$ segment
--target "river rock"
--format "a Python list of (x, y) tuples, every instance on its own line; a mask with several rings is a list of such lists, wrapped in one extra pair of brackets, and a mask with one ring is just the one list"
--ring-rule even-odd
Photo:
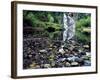
[(86, 56), (91, 57), (91, 53), (90, 52), (86, 52)]
[(77, 62), (73, 62), (72, 61), (71, 66), (78, 66), (80, 64)]
[(86, 55), (86, 52), (80, 52), (81, 55)]
[(53, 60), (51, 63), (52, 68), (54, 65), (55, 67), (55, 62)]
[(43, 49), (43, 50), (38, 51), (41, 53), (47, 53), (47, 50)]
[(66, 67), (70, 67), (72, 65), (68, 62), (66, 62), (65, 65)]
[(60, 58), (59, 57), (58, 62), (62, 61), (62, 62), (66, 60), (66, 58)]
[(77, 59), (79, 58), (75, 56), (71, 56), (73, 57), (68, 57), (67, 60), (73, 62)]
[(84, 66), (91, 66), (91, 61), (87, 60), (84, 60)]
[(85, 60), (89, 60), (90, 57), (89, 57), (85, 55), (81, 57), (81, 58)]
[(30, 63), (30, 68), (35, 68), (36, 67), (36, 63), (34, 62), (33, 61), (31, 65)]
[(65, 52), (63, 48), (60, 48), (59, 51), (59, 53), (64, 54)]
[(40, 65), (36, 65), (35, 68), (38, 69), (40, 68)]
[(72, 45), (68, 48), (68, 49), (72, 51), (75, 47)]
[(84, 48), (88, 49), (89, 47), (89, 45), (83, 45), (83, 49)]
[(51, 67), (50, 64), (44, 64), (44, 68), (50, 68)]

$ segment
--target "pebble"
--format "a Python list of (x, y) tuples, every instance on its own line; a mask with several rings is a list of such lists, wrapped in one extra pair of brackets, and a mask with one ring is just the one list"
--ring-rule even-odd
[(78, 66), (80, 64), (77, 62), (73, 62), (72, 61), (71, 66)]
[(90, 52), (86, 52), (86, 56), (90, 57), (91, 55), (91, 53)]
[[(75, 66), (73, 67), (84, 66), (90, 66), (91, 64), (91, 54), (88, 49), (89, 47), (89, 45), (82, 45), (78, 44), (77, 46), (76, 42), (72, 42), (72, 44), (70, 41), (65, 44), (67, 45), (61, 45), (61, 42), (60, 41), (54, 42), (51, 43), (48, 39), (38, 38), (36, 38), (36, 39), (32, 37), (32, 40), (29, 39), (25, 40), (24, 39), (23, 45), (24, 43), (23, 48), (23, 68), (25, 69), (32, 68), (36, 69), (43, 68), (52, 68), (57, 67), (55, 68), (64, 67), (71, 67)], [(30, 37), (31, 39), (32, 34)], [(27, 36), (24, 37), (27, 38)]]
[(44, 68), (50, 68), (52, 66), (49, 64), (44, 64)]
[(59, 53), (64, 54), (65, 52), (63, 48), (60, 48), (59, 51)]
[(83, 45), (84, 48), (89, 48), (89, 45)]
[(66, 62), (65, 65), (66, 67), (70, 67), (72, 65), (68, 62)]
[(43, 49), (43, 50), (38, 51), (42, 53), (47, 53), (47, 50)]

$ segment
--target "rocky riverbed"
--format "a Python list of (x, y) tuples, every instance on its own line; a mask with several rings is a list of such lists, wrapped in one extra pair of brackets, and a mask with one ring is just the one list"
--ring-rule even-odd
[(91, 59), (90, 46), (88, 45), (83, 44), (79, 43), (76, 41), (70, 40), (72, 41), (66, 41), (64, 44), (62, 41), (58, 40), (50, 40), (49, 38), (45, 37), (38, 37), (38, 38), (34, 36), (30, 35), (26, 36), (27, 35), (24, 35), (23, 44), (23, 69), (31, 69), (48, 68), (52, 68), (69, 67), (76, 67), (87, 66), (91, 66)]

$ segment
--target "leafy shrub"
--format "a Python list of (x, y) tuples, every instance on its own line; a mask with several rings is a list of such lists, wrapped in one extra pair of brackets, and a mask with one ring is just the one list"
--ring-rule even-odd
[(90, 37), (90, 31), (84, 31), (84, 29), (89, 29), (87, 28), (91, 29), (88, 27), (91, 27), (91, 20), (90, 16), (83, 18), (77, 21), (76, 22), (76, 36), (78, 40), (79, 41), (85, 43), (89, 43), (91, 38)]

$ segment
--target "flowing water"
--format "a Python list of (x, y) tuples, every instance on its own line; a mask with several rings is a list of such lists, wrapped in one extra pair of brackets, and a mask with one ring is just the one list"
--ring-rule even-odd
[(63, 21), (64, 26), (63, 39), (64, 43), (66, 41), (64, 40), (69, 40), (73, 38), (75, 34), (75, 22), (73, 18), (69, 16), (67, 16), (64, 12)]

